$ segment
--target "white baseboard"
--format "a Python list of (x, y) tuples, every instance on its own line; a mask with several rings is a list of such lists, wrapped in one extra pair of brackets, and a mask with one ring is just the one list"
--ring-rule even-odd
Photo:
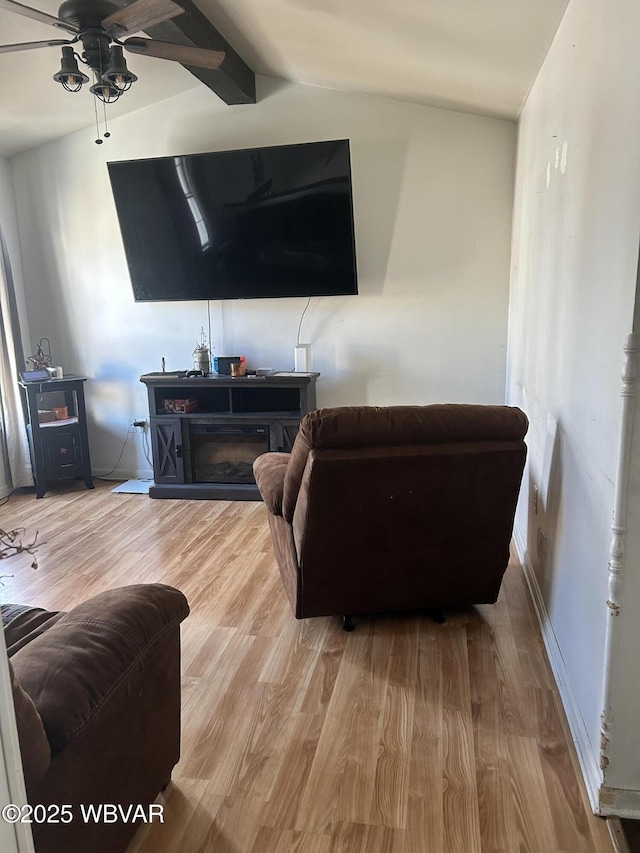
[(572, 687), (567, 669), (532, 565), (529, 558), (527, 547), (519, 530), (514, 529), (514, 542), (524, 573), (541, 630), (544, 644), (565, 711), (592, 809), (597, 815), (614, 814), (602, 810), (601, 793), (603, 778), (599, 765), (598, 756), (594, 753), (585, 723)]
[(123, 469), (119, 468), (114, 471), (107, 469), (93, 468), (92, 473), (95, 477), (108, 480), (121, 481), (136, 479), (153, 479), (153, 473), (152, 469)]
[(586, 727), (575, 696), (556, 636), (554, 631), (525, 545), (519, 531), (514, 530), (514, 542), (522, 565), (542, 634), (545, 647), (566, 714), (592, 809), (598, 816), (640, 819), (640, 790), (609, 788), (603, 784), (603, 774), (599, 767), (598, 757), (593, 751)]

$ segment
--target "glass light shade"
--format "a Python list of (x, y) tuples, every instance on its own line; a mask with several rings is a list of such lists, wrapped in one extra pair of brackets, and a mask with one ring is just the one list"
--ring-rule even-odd
[(80, 90), (83, 84), (89, 82), (89, 77), (79, 70), (74, 51), (72, 47), (68, 46), (62, 46), (62, 52), (61, 69), (53, 77), (54, 81), (59, 82), (67, 91), (76, 92)]
[(128, 69), (121, 45), (111, 45), (109, 68), (103, 75), (103, 79), (107, 81), (121, 93), (131, 88), (131, 85), (139, 78)]
[(97, 80), (95, 84), (89, 88), (90, 90), (97, 98), (105, 103), (113, 103), (120, 97), (121, 92), (106, 79)]

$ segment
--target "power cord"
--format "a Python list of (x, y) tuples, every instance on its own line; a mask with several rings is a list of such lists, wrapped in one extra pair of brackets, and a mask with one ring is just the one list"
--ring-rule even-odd
[(131, 424), (127, 431), (123, 445), (115, 465), (111, 470), (100, 476), (96, 476), (95, 478), (100, 480), (104, 480), (117, 469), (124, 453), (125, 448), (130, 436), (134, 429), (134, 428)]
[(304, 317), (308, 308), (309, 308), (311, 300), (311, 296), (309, 296), (305, 307), (303, 311), (299, 322), (297, 338), (296, 345), (300, 344), (301, 329)]
[(150, 455), (149, 439), (146, 430), (143, 430), (143, 452), (147, 462), (148, 462), (149, 466), (153, 469), (153, 464)]
[[(130, 425), (127, 431), (123, 445), (115, 465), (111, 470), (100, 476), (94, 475), (96, 480), (105, 480), (110, 475), (116, 471), (120, 463), (129, 438), (136, 428), (132, 425)], [(143, 451), (145, 458), (152, 470), (153, 468), (153, 464), (150, 455), (149, 440), (145, 430), (143, 433)]]
[[(311, 300), (312, 296), (309, 296), (306, 303), (305, 307), (302, 312), (299, 323), (296, 341), (296, 348), (300, 343), (301, 330), (304, 317), (310, 305)], [(295, 372), (295, 363), (292, 367), (292, 372)]]
[(0, 507), (1, 507), (7, 504), (12, 496), (18, 492), (22, 491), (22, 490), (30, 487), (19, 487), (13, 489), (5, 496), (0, 503)]

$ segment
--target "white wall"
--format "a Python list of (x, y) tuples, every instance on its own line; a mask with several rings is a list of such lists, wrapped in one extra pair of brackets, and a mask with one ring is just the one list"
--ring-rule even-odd
[[(640, 8), (634, 0), (572, 0), (523, 112), (519, 128), (509, 333), (507, 396), (510, 403), (524, 406), (531, 420), (528, 486), (550, 491), (534, 514), (532, 491), (523, 489), (515, 530), (545, 617), (548, 642), (555, 643), (556, 672), (579, 748), (594, 805), (601, 779), (599, 764), (608, 568), (620, 410), (619, 392), (624, 340), (632, 325), (640, 219), (640, 56), (637, 49)], [(625, 776), (625, 784), (640, 783), (637, 747), (622, 744), (616, 763), (632, 762), (635, 772)], [(558, 433), (551, 465), (544, 466), (549, 412), (558, 420)], [(636, 646), (634, 671), (627, 674), (628, 687), (638, 699), (638, 642)], [(611, 762), (604, 783), (618, 772)]]
[[(97, 147), (89, 130), (13, 158), (29, 315), (34, 337), (49, 336), (56, 364), (91, 377), (87, 387), (93, 469), (107, 471), (114, 465), (131, 419), (147, 414), (146, 397), (138, 375), (158, 369), (163, 355), (169, 368), (191, 367), (193, 347), (206, 318), (206, 303), (134, 304), (105, 162), (121, 159), (347, 137), (351, 142), (360, 295), (313, 300), (302, 329), (302, 340), (313, 344), (313, 367), (322, 373), (318, 389), (319, 405), (417, 403), (440, 401), (503, 402), (504, 392), (509, 255), (515, 149), (514, 124), (388, 100), (259, 78), (259, 104), (229, 108), (203, 87), (113, 122), (109, 142)], [(212, 302), (214, 354), (244, 354), (252, 365), (291, 369), (298, 325), (305, 299)], [(134, 441), (119, 470), (128, 473), (147, 467)]]

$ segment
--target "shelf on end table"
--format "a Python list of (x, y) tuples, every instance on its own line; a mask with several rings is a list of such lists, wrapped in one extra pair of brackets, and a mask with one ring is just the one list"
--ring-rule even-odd
[(73, 424), (77, 424), (79, 421), (77, 417), (71, 417), (69, 418), (59, 419), (52, 421), (47, 421), (39, 423), (40, 428), (47, 428), (64, 426)]

